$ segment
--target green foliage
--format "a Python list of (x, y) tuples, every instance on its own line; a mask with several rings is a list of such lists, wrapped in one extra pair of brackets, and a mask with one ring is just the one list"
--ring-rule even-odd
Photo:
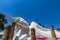
[(60, 28), (57, 28), (57, 31), (60, 31)]
[(39, 23), (38, 24), (43, 27), (47, 28), (49, 28)]
[(0, 39), (1, 39), (3, 35), (0, 35)]
[(0, 29), (4, 30), (2, 29), (4, 29), (4, 24), (8, 23), (7, 22), (7, 19), (6, 19), (4, 14), (0, 13)]

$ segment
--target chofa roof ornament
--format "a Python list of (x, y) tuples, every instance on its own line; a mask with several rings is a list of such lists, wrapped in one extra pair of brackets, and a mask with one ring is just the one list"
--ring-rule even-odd
[(29, 25), (26, 20), (25, 20), (21, 17), (15, 17), (9, 16), (10, 19), (14, 22), (20, 24), (18, 23)]

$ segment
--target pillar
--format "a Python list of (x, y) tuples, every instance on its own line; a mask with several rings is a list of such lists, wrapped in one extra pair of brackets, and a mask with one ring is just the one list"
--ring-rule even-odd
[(35, 29), (33, 28), (31, 28), (31, 40), (36, 40), (35, 31)]
[(52, 38), (52, 40), (57, 40), (56, 36), (53, 25), (50, 26), (50, 27)]
[(11, 25), (9, 25), (4, 29), (4, 33), (2, 37), (2, 40), (9, 40), (9, 35), (11, 27)]
[(11, 30), (9, 34), (9, 40), (13, 40), (14, 31), (15, 27), (15, 23), (13, 22), (11, 26), (12, 26)]

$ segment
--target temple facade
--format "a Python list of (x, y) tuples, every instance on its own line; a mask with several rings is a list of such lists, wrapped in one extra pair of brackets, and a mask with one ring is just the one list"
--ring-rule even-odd
[[(56, 30), (52, 29), (54, 28), (52, 27), (49, 28), (51, 29), (45, 28), (35, 22), (31, 22), (30, 26), (28, 22), (27, 24), (27, 21), (20, 17), (11, 17), (10, 15), (11, 20), (15, 23), (12, 27), (11, 31), (10, 32), (11, 35), (9, 36), (11, 40), (56, 40), (60, 40), (60, 32)], [(12, 35), (12, 39), (11, 38)], [(14, 31), (13, 32), (13, 30), (14, 30)]]

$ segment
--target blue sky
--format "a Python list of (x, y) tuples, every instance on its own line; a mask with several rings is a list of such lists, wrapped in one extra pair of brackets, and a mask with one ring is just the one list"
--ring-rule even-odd
[[(10, 15), (15, 17), (16, 16), (20, 16), (24, 18), (26, 20), (28, 21), (26, 22), (32, 23), (30, 22), (34, 21), (38, 23), (40, 23), (48, 27), (51, 25), (54, 25), (55, 29), (60, 27), (60, 0), (0, 0), (0, 12), (4, 13), (6, 15)], [(9, 23), (11, 23), (11, 20), (7, 17)]]

